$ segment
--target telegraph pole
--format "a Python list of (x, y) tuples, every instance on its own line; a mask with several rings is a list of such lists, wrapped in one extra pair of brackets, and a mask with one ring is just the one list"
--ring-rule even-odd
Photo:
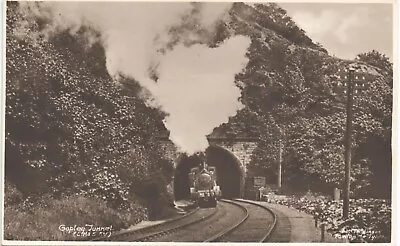
[(347, 114), (346, 123), (345, 148), (345, 178), (344, 187), (343, 192), (344, 190), (343, 205), (343, 218), (348, 218), (349, 212), (350, 188), (350, 181), (351, 159), (352, 137), (352, 128), (353, 112), (352, 108), (353, 104), (353, 81), (354, 73), (355, 69), (351, 67), (349, 69), (349, 75), (347, 83), (347, 104), (346, 110)]
[[(351, 174), (351, 152), (352, 148), (353, 108), (353, 104), (354, 94), (357, 94), (358, 90), (364, 89), (364, 84), (365, 76), (355, 76), (356, 69), (361, 69), (360, 65), (354, 63), (348, 64), (348, 69), (344, 70), (346, 75), (344, 76), (345, 82), (338, 81), (338, 86), (341, 86), (344, 82), (345, 93), (347, 97), (346, 108), (346, 120), (345, 143), (345, 151), (344, 155), (345, 159), (345, 172), (343, 190), (343, 217), (344, 219), (348, 218), (349, 214), (350, 192), (351, 180), (350, 182)], [(341, 78), (341, 75), (338, 76)]]

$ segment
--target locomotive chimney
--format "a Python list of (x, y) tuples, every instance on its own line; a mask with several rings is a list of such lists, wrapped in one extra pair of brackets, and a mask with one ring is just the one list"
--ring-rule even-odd
[(200, 152), (197, 154), (197, 158), (198, 157), (200, 162), (200, 166), (204, 168), (206, 167), (206, 157), (204, 152)]

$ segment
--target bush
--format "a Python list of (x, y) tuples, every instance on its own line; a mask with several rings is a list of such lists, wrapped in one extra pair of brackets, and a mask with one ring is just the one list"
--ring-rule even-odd
[(307, 213), (313, 215), (316, 220), (327, 224), (328, 232), (332, 233), (335, 237), (348, 238), (350, 242), (390, 242), (391, 238), (391, 212), (390, 201), (379, 199), (354, 199), (350, 200), (350, 205), (349, 218), (345, 220), (342, 217), (342, 211), (343, 205), (342, 201), (333, 201), (321, 196), (319, 197), (286, 197), (276, 196), (268, 199), (269, 202), (285, 205)]
[[(131, 203), (140, 197), (141, 204), (151, 203), (147, 197), (142, 197), (138, 194), (142, 188), (143, 179), (153, 180), (159, 187), (165, 187), (172, 175), (172, 163), (163, 159), (163, 153), (156, 140), (157, 132), (163, 124), (161, 114), (158, 110), (148, 107), (140, 95), (141, 87), (133, 79), (121, 78), (118, 84), (108, 75), (105, 64), (105, 52), (100, 43), (89, 46), (84, 39), (85, 35), (93, 34), (91, 28), (85, 27), (73, 36), (69, 31), (58, 32), (46, 38), (42, 34), (43, 23), (51, 20), (43, 19), (31, 15), (34, 11), (21, 8), (20, 3), (11, 3), (7, 4), (6, 77), (6, 89), (7, 107), (5, 111), (6, 130), (6, 180), (16, 186), (6, 188), (7, 197), (6, 204), (7, 211), (28, 222), (28, 217), (33, 220), (43, 212), (43, 217), (60, 216), (58, 212), (71, 217), (66, 211), (75, 212), (74, 208), (84, 209), (84, 218), (101, 223), (105, 218), (97, 217), (108, 209), (112, 211), (130, 210)], [(159, 200), (166, 195), (166, 189), (157, 189), (152, 195)], [(159, 210), (149, 207), (149, 214), (156, 216)], [(92, 218), (90, 209), (100, 209), (99, 215), (93, 212)], [(128, 215), (118, 221), (130, 221)], [(42, 205), (51, 209), (38, 208), (38, 201)], [(43, 202), (43, 195), (50, 196), (47, 201)], [(101, 199), (98, 205), (90, 204)], [(82, 196), (69, 197), (74, 193)]]
[(27, 209), (23, 203), (11, 206), (5, 206), (4, 217), (5, 232), (4, 236), (6, 240), (85, 240), (85, 237), (78, 237), (71, 233), (63, 232), (58, 228), (63, 225), (68, 226), (84, 226), (88, 224), (95, 226), (104, 226), (102, 227), (112, 226), (112, 231), (116, 231), (130, 226), (136, 224), (141, 221), (147, 219), (147, 210), (139, 204), (133, 201), (127, 210), (119, 210), (108, 207), (104, 201), (77, 195), (65, 197), (59, 199), (50, 199), (39, 204), (35, 204), (35, 210)]

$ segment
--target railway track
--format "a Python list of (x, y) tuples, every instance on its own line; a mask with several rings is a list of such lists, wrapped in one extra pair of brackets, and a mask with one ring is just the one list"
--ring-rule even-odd
[(231, 202), (243, 207), (246, 212), (246, 216), (240, 221), (234, 224), (230, 227), (223, 231), (206, 240), (205, 242), (266, 242), (273, 231), (277, 223), (277, 218), (275, 214), (268, 208), (258, 204), (248, 201), (241, 200), (241, 201), (236, 200)]
[(176, 230), (183, 228), (188, 225), (193, 224), (206, 219), (212, 216), (217, 212), (216, 209), (210, 210), (204, 210), (196, 209), (180, 217), (173, 219), (167, 220), (166, 222), (143, 228), (135, 230), (127, 230), (115, 233), (114, 233), (109, 237), (106, 238), (104, 237), (93, 239), (91, 241), (145, 241), (152, 238), (166, 233), (170, 233)]
[(225, 200), (222, 200), (218, 202), (217, 209), (219, 210), (211, 217), (206, 220), (191, 225), (176, 231), (172, 234), (168, 234), (160, 236), (161, 237), (154, 238), (153, 242), (204, 242), (208, 238), (209, 238), (231, 226), (239, 221), (243, 220), (243, 218), (247, 216), (247, 212), (245, 208), (233, 202)]
[(157, 242), (264, 242), (268, 240), (277, 223), (277, 217), (272, 211), (263, 206), (250, 201), (238, 200), (221, 200), (216, 208), (201, 209), (197, 209), (183, 216), (176, 219), (172, 219), (166, 222), (137, 230), (129, 231), (129, 230), (113, 234), (108, 238), (102, 238), (96, 240), (98, 241), (131, 241), (142, 242), (146, 241)]

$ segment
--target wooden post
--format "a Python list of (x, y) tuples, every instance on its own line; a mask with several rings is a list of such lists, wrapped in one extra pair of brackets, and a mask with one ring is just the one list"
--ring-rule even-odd
[(279, 142), (279, 160), (278, 167), (277, 184), (278, 188), (281, 188), (282, 184), (282, 168), (283, 150), (283, 146), (282, 139), (280, 139)]
[(343, 218), (348, 218), (349, 210), (350, 188), (350, 181), (351, 159), (352, 137), (352, 125), (353, 113), (352, 109), (353, 103), (353, 80), (354, 70), (350, 68), (349, 73), (349, 79), (347, 83), (347, 113), (346, 124), (345, 147), (345, 178), (344, 187), (343, 192), (344, 190), (343, 205)]

